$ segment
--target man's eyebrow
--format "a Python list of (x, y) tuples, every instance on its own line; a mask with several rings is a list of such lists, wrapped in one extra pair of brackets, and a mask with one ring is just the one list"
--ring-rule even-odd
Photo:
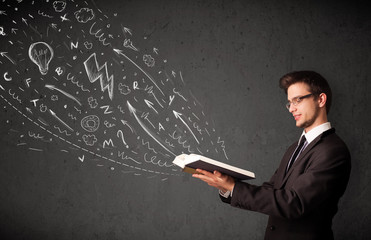
[[(304, 95), (299, 95), (294, 97), (291, 99), (295, 99), (300, 97)], [(289, 103), (290, 101), (290, 99), (286, 99), (288, 100)]]

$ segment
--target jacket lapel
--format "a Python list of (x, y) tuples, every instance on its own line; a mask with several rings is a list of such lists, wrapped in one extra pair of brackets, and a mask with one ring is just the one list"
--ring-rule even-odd
[(298, 143), (294, 143), (296, 144), (291, 145), (283, 157), (278, 170), (277, 175), (277, 182), (275, 185), (276, 188), (281, 188), (282, 184), (283, 186), (285, 175), (286, 177), (286, 170), (288, 163), (296, 148)]
[(286, 160), (284, 161), (286, 165), (281, 168), (281, 172), (283, 169), (283, 173), (281, 173), (283, 177), (281, 182), (279, 186), (279, 188), (282, 188), (285, 184), (287, 180), (291, 174), (296, 165), (299, 164), (302, 159), (305, 158), (305, 157), (311, 149), (313, 149), (322, 138), (324, 136), (330, 133), (334, 132), (334, 129), (330, 129), (321, 134), (316, 138), (306, 147), (293, 164), (287, 173), (286, 174), (286, 169), (288, 162), (289, 161), (294, 150), (290, 151), (290, 154)]

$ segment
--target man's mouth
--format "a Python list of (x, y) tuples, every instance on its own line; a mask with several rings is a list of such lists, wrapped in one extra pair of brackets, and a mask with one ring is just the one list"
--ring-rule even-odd
[(295, 120), (296, 120), (296, 121), (300, 119), (301, 114), (295, 114), (297, 115), (293, 115)]

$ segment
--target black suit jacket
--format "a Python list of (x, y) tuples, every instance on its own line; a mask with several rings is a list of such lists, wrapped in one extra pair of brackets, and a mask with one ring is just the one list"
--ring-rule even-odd
[(296, 147), (297, 142), (290, 146), (284, 155), (278, 168), (270, 180), (259, 186), (252, 185), (244, 182), (236, 182), (232, 197), (226, 198), (221, 197), (222, 200), (236, 207), (263, 213), (269, 215), (268, 224), (266, 230), (265, 239), (298, 239), (302, 240), (307, 239), (333, 239), (333, 235), (331, 227), (333, 217), (337, 211), (339, 198), (343, 195), (347, 185), (351, 169), (350, 154), (348, 149), (345, 144), (336, 134), (333, 128), (321, 134), (308, 145), (300, 155), (286, 174), (286, 169), (288, 162)]

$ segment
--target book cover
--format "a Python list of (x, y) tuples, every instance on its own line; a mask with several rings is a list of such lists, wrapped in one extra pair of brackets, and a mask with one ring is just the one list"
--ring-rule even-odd
[(192, 174), (197, 173), (195, 169), (202, 169), (210, 172), (214, 172), (215, 170), (239, 180), (247, 180), (255, 178), (255, 173), (239, 168), (217, 161), (206, 157), (201, 155), (193, 154), (181, 154), (174, 159), (173, 163), (178, 166), (182, 168), (184, 172), (190, 173)]

